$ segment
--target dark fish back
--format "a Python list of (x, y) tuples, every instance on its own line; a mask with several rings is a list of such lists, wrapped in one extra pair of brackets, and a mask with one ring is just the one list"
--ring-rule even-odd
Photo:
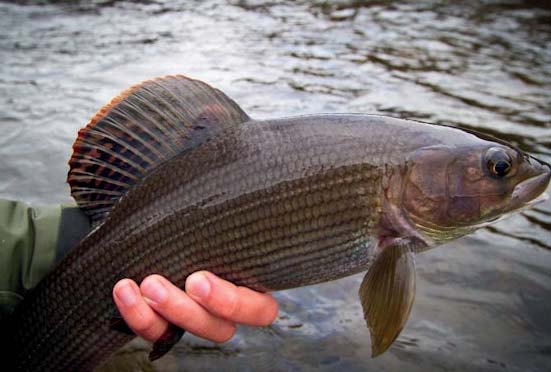
[(19, 370), (90, 370), (132, 337), (109, 329), (114, 309), (111, 294), (113, 283), (126, 276), (137, 281), (152, 273), (160, 273), (182, 287), (188, 274), (200, 269), (209, 270), (235, 283), (259, 290), (275, 290), (322, 282), (363, 270), (369, 265), (381, 215), (380, 194), (394, 172), (400, 172), (406, 155), (422, 143), (433, 140), (425, 123), (411, 125), (402, 120), (356, 115), (321, 115), (262, 122), (254, 121), (228, 127), (156, 167), (130, 189), (112, 208), (102, 224), (79, 244), (54, 271), (29, 294), (14, 316), (13, 346)]

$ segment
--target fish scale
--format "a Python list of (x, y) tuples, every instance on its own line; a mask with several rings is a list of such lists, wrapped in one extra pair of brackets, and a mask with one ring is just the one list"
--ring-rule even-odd
[[(227, 96), (201, 82), (181, 76), (170, 76), (146, 82), (128, 89), (97, 113), (76, 140), (68, 179), (75, 197), (96, 224), (96, 228), (65, 257), (59, 265), (28, 294), (13, 316), (10, 339), (18, 371), (91, 370), (133, 337), (110, 327), (116, 309), (111, 294), (114, 283), (125, 277), (140, 282), (149, 275), (157, 272), (183, 289), (186, 277), (197, 270), (208, 270), (234, 283), (260, 291), (278, 290), (320, 283), (369, 269), (359, 292), (372, 339), (374, 356), (387, 349), (404, 326), (413, 302), (415, 282), (413, 253), (435, 246), (433, 238), (440, 243), (467, 232), (464, 221), (457, 221), (457, 234), (448, 228), (436, 229), (430, 215), (413, 215), (416, 199), (407, 197), (424, 192), (410, 178), (419, 174), (418, 166), (432, 183), (433, 162), (418, 161), (428, 156), (443, 156), (455, 165), (464, 150), (471, 154), (504, 145), (459, 129), (379, 116), (334, 114), (261, 121), (252, 120)], [(517, 183), (532, 182), (525, 188), (527, 203), (536, 197), (549, 180), (549, 170), (519, 155), (526, 173)], [(95, 154), (103, 154), (104, 161), (89, 162)], [(116, 139), (121, 132), (132, 143)], [(114, 191), (123, 195), (119, 200), (112, 199)], [(487, 164), (478, 160), (471, 168)], [(514, 208), (504, 205), (502, 214)], [(479, 218), (494, 219), (492, 213)], [(540, 184), (530, 181), (541, 176)], [(160, 143), (144, 143), (143, 138)], [(138, 146), (134, 151), (123, 146)], [(152, 165), (145, 159), (157, 159)], [(99, 183), (94, 175), (103, 175)], [(172, 150), (180, 145), (176, 156)]]
[[(346, 265), (364, 268), (368, 255), (358, 257), (354, 252), (357, 246), (369, 243), (356, 237), (367, 221), (378, 216), (366, 216), (367, 200), (377, 201), (376, 195), (356, 194), (355, 189), (361, 185), (375, 191), (379, 181), (378, 168), (362, 164), (335, 169), (321, 175), (301, 178), (291, 174), (302, 172), (302, 166), (282, 168), (273, 174), (267, 172), (268, 160), (278, 154), (285, 163), (290, 146), (269, 146), (263, 143), (261, 136), (247, 135), (251, 156), (245, 163), (260, 169), (247, 170), (241, 165), (230, 168), (244, 170), (233, 177), (233, 182), (241, 181), (242, 187), (238, 188), (215, 177), (200, 177), (201, 189), (192, 184), (181, 191), (197, 202), (217, 194), (224, 194), (224, 187), (234, 194), (253, 187), (259, 190), (219, 203), (210, 201), (211, 207), (197, 209), (192, 205), (175, 213), (169, 198), (161, 205), (156, 197), (155, 209), (172, 213), (148, 223), (145, 229), (128, 222), (130, 216), (113, 213), (106, 221), (113, 229), (102, 228), (103, 234), (92, 234), (77, 248), (82, 254), (66, 261), (59, 276), (54, 274), (39, 285), (48, 287), (40, 301), (47, 301), (47, 297), (61, 297), (63, 292), (74, 290), (83, 293), (94, 294), (94, 301), (74, 304), (58, 309), (58, 313), (71, 313), (69, 317), (56, 321), (63, 324), (63, 332), (47, 333), (55, 324), (45, 320), (28, 322), (35, 334), (34, 339), (56, 344), (56, 349), (30, 361), (40, 360), (40, 365), (23, 365), (25, 369), (41, 369), (45, 366), (53, 370), (61, 370), (69, 366), (80, 366), (75, 360), (104, 359), (114, 348), (103, 348), (101, 358), (97, 350), (103, 344), (120, 346), (131, 337), (101, 328), (102, 340), (98, 345), (96, 338), (82, 332), (90, 324), (105, 324), (113, 312), (111, 296), (112, 284), (122, 277), (130, 277), (139, 281), (149, 273), (162, 273), (176, 283), (183, 283), (183, 279), (193, 271), (207, 269), (239, 284), (262, 290), (273, 290), (323, 281), (350, 273)], [(153, 183), (167, 178), (150, 176), (139, 188), (120, 203), (134, 203), (135, 221), (143, 220), (140, 215), (148, 212), (148, 196), (142, 197), (138, 189), (149, 190), (148, 179)], [(166, 167), (166, 172), (172, 172), (170, 182), (156, 186), (156, 195), (169, 195), (181, 186), (173, 180), (186, 180), (190, 165)], [(220, 152), (209, 152), (209, 147), (219, 147), (215, 142), (203, 146), (201, 165), (187, 159), (204, 173), (219, 164), (203, 155), (220, 156)], [(323, 160), (320, 155), (334, 150), (325, 146), (314, 153), (302, 152), (301, 157)], [(113, 274), (109, 262), (121, 262), (123, 267)], [(29, 356), (35, 355), (31, 344), (20, 353)], [(249, 124), (261, 131), (269, 127), (268, 123)], [(301, 159), (296, 153), (291, 157), (300, 165)], [(74, 273), (67, 278), (63, 276), (74, 266)], [(37, 324), (44, 324), (42, 336), (38, 331)], [(23, 327), (17, 337), (25, 340)], [(271, 268), (269, 264), (274, 260), (280, 263)], [(121, 244), (108, 243), (120, 240), (125, 237)], [(197, 255), (196, 251), (204, 251), (205, 255)], [(267, 147), (273, 149), (274, 153), (266, 152)], [(225, 153), (225, 162), (232, 157)], [(81, 272), (75, 267), (86, 267)], [(370, 232), (366, 230), (363, 235), (370, 236)], [(350, 159), (359, 158), (351, 153)], [(261, 147), (264, 152), (254, 152)], [(271, 183), (275, 186), (261, 188)], [(165, 172), (162, 166), (157, 172)], [(315, 269), (322, 264), (323, 270)]]

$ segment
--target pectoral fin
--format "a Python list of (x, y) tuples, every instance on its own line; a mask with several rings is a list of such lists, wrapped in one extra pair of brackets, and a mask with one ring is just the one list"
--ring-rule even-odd
[(111, 316), (109, 325), (110, 329), (129, 335), (135, 335), (134, 331), (132, 331), (123, 318), (120, 314), (118, 310), (114, 309)]
[(415, 270), (414, 255), (407, 246), (399, 245), (386, 247), (376, 259), (364, 278), (359, 291), (360, 298), (367, 324), (371, 334), (372, 346), (372, 356), (375, 357), (387, 350), (397, 337), (403, 328), (410, 314), (415, 294)]
[[(167, 328), (164, 333), (160, 336), (158, 340), (153, 343), (153, 347), (149, 355), (150, 362), (160, 358), (170, 351), (175, 344), (177, 344), (186, 331), (174, 325), (169, 323)], [(126, 323), (118, 311), (115, 309), (110, 319), (110, 329), (129, 335), (135, 335), (135, 334)]]
[(170, 323), (167, 328), (161, 337), (153, 344), (153, 348), (149, 355), (149, 360), (153, 361), (163, 356), (170, 351), (175, 344), (178, 343), (181, 338), (185, 332), (184, 330)]

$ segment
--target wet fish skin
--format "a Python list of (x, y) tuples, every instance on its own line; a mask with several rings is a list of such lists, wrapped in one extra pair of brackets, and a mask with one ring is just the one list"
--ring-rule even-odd
[[(102, 226), (82, 242), (36, 290), (39, 294), (21, 315), (29, 327), (20, 328), (17, 339), (29, 339), (28, 331), (34, 333), (31, 341), (21, 349), (21, 358), (32, 358), (31, 364), (22, 366), (61, 370), (74, 366), (85, 369), (88, 361), (93, 363), (104, 358), (132, 337), (107, 329), (113, 311), (111, 292), (113, 283), (125, 276), (139, 280), (151, 273), (161, 273), (175, 283), (183, 285), (186, 276), (199, 269), (209, 270), (232, 282), (259, 290), (280, 289), (319, 282), (363, 270), (369, 261), (373, 238), (380, 216), (379, 205), (380, 182), (387, 164), (400, 157), (399, 153), (384, 155), (370, 134), (378, 121), (389, 121), (383, 118), (375, 118), (373, 126), (365, 126), (361, 116), (327, 116), (268, 122), (248, 123), (203, 145), (193, 154), (172, 160), (149, 177), (120, 202)], [(378, 135), (390, 138), (398, 134), (400, 128), (384, 125)], [(91, 323), (101, 328), (90, 334), (84, 331)], [(65, 298), (53, 307), (48, 304), (51, 298)], [(62, 332), (50, 332), (54, 323), (64, 328)], [(80, 295), (68, 298), (64, 295), (68, 290)]]
[[(186, 276), (197, 270), (208, 270), (236, 284), (263, 291), (291, 288), (335, 279), (365, 270), (376, 263), (381, 252), (401, 241), (405, 250), (386, 256), (384, 265), (405, 261), (409, 279), (412, 274), (410, 252), (424, 250), (471, 231), (490, 217), (510, 211), (507, 201), (517, 184), (534, 177), (525, 175), (513, 181), (494, 203), (495, 213), (480, 209), (471, 216), (467, 224), (452, 223), (462, 215), (450, 214), (446, 226), (434, 225), (432, 220), (419, 219), (420, 201), (427, 196), (423, 192), (411, 195), (437, 169), (445, 169), (467, 151), (480, 157), (490, 148), (505, 146), (455, 128), (369, 115), (319, 115), (264, 121), (250, 121), (224, 130), (197, 146), (165, 162), (134, 187), (116, 204), (102, 224), (86, 238), (68, 256), (32, 293), (15, 316), (14, 345), (19, 370), (90, 370), (132, 337), (109, 329), (109, 322), (115, 308), (111, 298), (112, 284), (125, 277), (140, 281), (149, 274), (160, 273), (183, 288)], [(435, 167), (415, 157), (434, 146), (453, 150)], [(538, 190), (549, 182), (549, 170), (543, 164), (535, 171), (547, 178), (538, 182)], [(411, 300), (396, 310), (403, 314), (411, 309), (413, 286), (406, 286)], [(386, 340), (377, 351), (383, 352), (398, 334), (381, 335)], [(376, 282), (390, 270), (377, 270)], [(371, 331), (380, 334), (380, 325), (369, 324)], [(528, 158), (519, 155), (523, 166)], [(487, 190), (494, 196), (495, 187)]]

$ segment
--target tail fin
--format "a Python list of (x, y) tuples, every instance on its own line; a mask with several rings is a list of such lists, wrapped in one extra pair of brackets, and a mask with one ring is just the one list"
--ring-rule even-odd
[(69, 163), (70, 169), (67, 181), (71, 188), (71, 193), (81, 209), (96, 223), (102, 220), (111, 208), (127, 190), (157, 166), (181, 152), (200, 143), (223, 128), (250, 120), (246, 113), (231, 99), (222, 92), (202, 82), (180, 75), (162, 77), (140, 83), (124, 91), (96, 113), (87, 126), (79, 131), (78, 137), (73, 146), (73, 153)]

